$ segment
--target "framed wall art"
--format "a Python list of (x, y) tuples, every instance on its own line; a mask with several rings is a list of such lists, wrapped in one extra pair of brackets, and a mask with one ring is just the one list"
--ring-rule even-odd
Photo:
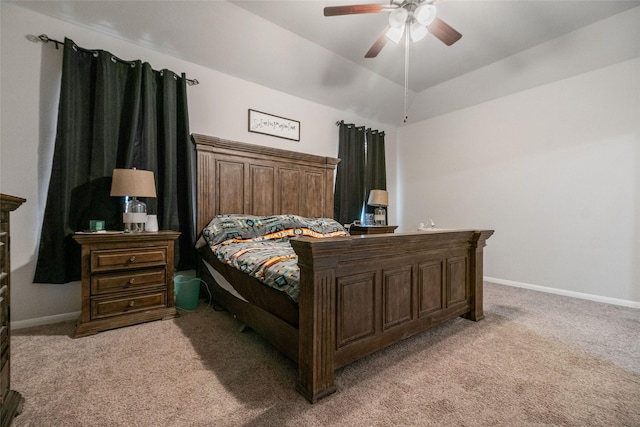
[(300, 122), (298, 121), (278, 116), (250, 109), (248, 111), (248, 131), (296, 141), (300, 141)]

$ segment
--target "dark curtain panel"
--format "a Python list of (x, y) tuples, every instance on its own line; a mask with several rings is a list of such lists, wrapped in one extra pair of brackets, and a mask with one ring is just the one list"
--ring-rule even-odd
[[(367, 200), (371, 189), (376, 189), (387, 190), (386, 183), (385, 138), (385, 133), (376, 130), (366, 129), (366, 167), (365, 196)], [(373, 213), (376, 207), (366, 205), (366, 212)]]
[(359, 127), (341, 122), (339, 126), (339, 145), (338, 156), (341, 160), (337, 166), (334, 199), (334, 217), (339, 223), (344, 224), (352, 223), (355, 219), (360, 219), (365, 200), (365, 127)]
[(158, 197), (146, 199), (148, 213), (157, 214), (160, 227), (183, 232), (176, 249), (177, 268), (192, 268), (195, 264), (193, 245), (195, 238), (193, 187), (195, 168), (195, 151), (189, 137), (186, 89), (186, 79), (168, 70), (154, 71), (148, 63), (120, 60), (107, 51), (81, 49), (69, 39), (65, 39), (62, 77), (55, 147), (34, 283), (63, 283), (81, 279), (79, 245), (71, 239), (74, 232), (87, 229), (91, 219), (104, 219), (107, 229), (122, 230), (122, 199), (109, 196), (113, 168), (135, 168), (154, 171)]

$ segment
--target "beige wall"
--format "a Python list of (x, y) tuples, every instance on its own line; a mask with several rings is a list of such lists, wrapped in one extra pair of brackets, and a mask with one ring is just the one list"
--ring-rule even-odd
[(496, 229), (485, 251), (485, 275), (502, 283), (580, 296), (594, 296), (601, 300), (640, 307), (640, 153), (640, 58), (620, 63), (511, 95), (402, 128), (398, 153), (400, 193), (403, 202), (399, 218), (404, 229), (411, 230), (430, 216), (439, 227), (478, 227)]

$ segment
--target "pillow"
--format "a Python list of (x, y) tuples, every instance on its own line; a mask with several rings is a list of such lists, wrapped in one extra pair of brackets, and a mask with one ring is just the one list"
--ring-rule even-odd
[(210, 223), (204, 228), (202, 235), (209, 245), (213, 246), (229, 240), (272, 240), (287, 239), (297, 236), (307, 236), (319, 238), (349, 235), (343, 226), (333, 219), (327, 218), (306, 218), (295, 215), (258, 216), (248, 215), (239, 215), (221, 215), (214, 217)]
[(328, 237), (345, 236), (349, 235), (343, 226), (338, 222), (330, 218), (306, 218), (298, 217), (302, 222), (301, 228), (310, 230), (310, 234), (303, 234), (313, 237)]

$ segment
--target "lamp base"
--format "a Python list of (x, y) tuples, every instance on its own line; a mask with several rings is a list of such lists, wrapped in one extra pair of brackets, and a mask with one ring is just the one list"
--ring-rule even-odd
[(374, 217), (375, 225), (386, 225), (386, 211), (382, 206), (381, 208), (380, 206), (375, 208), (374, 213)]
[(123, 214), (124, 232), (127, 233), (133, 233), (144, 232), (147, 219), (146, 204), (138, 200), (134, 196), (125, 202)]

